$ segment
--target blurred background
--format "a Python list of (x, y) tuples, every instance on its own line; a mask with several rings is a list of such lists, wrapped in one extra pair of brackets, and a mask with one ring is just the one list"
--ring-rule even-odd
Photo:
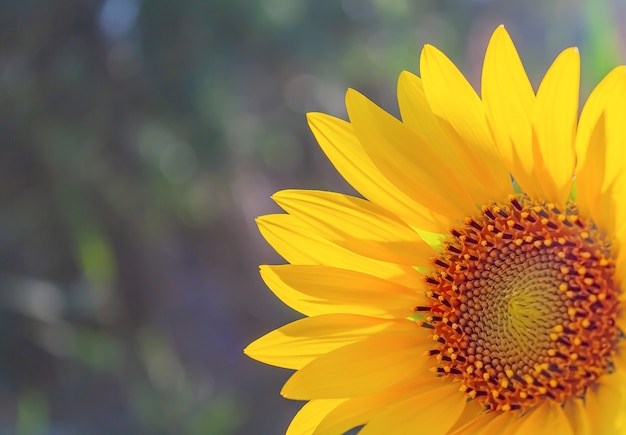
[(431, 42), (448, 54), (477, 86), (488, 35), (502, 22), (512, 35), (535, 85), (559, 51), (570, 45), (580, 46), (583, 65), (582, 96), (612, 67), (625, 61), (626, 30), (616, 26), (626, 15), (624, 0), (583, 1), (409, 0), (345, 0), (330, 2), (307, 0), (228, 1), (224, 0), (1, 0), (0, 5), (0, 434), (282, 434), (301, 403), (281, 399), (279, 391), (290, 372), (251, 361), (241, 353), (246, 343), (300, 316), (277, 301), (257, 276), (257, 264), (283, 262), (259, 236), (253, 221), (257, 215), (279, 211), (269, 196), (282, 188), (314, 188), (351, 192), (319, 150), (307, 128), (304, 113), (321, 110), (344, 118), (343, 98), (346, 87), (358, 88), (394, 114), (396, 78), (403, 68), (417, 73), (421, 45)]

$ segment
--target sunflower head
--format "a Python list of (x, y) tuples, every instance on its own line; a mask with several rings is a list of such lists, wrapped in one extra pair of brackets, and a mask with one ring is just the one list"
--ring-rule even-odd
[(282, 191), (273, 197), (287, 213), (258, 218), (261, 233), (289, 264), (261, 267), (262, 278), (281, 300), (307, 317), (267, 334), (247, 347), (245, 353), (263, 362), (296, 370), (281, 392), (288, 398), (308, 401), (291, 423), (289, 434), (336, 434), (361, 426), (360, 434), (449, 433), (619, 433), (626, 430), (626, 376), (624, 271), (626, 264), (626, 163), (622, 148), (626, 140), (626, 67), (615, 68), (594, 89), (578, 117), (579, 55), (577, 48), (566, 49), (553, 62), (535, 93), (507, 31), (500, 25), (493, 34), (485, 55), (480, 98), (453, 63), (433, 46), (424, 46), (420, 61), (421, 78), (407, 72), (401, 73), (398, 90), (401, 121), (388, 114), (358, 92), (349, 89), (346, 98), (349, 122), (318, 113), (308, 115), (309, 124), (327, 157), (363, 198), (322, 191)]

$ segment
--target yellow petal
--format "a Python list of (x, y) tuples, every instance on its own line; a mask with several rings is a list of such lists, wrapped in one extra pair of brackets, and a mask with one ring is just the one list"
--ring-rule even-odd
[(440, 233), (447, 232), (454, 222), (449, 218), (432, 212), (428, 206), (421, 205), (399, 189), (386, 178), (374, 164), (355, 135), (352, 127), (349, 123), (331, 116), (319, 113), (309, 113), (307, 117), (310, 127), (323, 151), (346, 181), (365, 197), (380, 206), (390, 211), (415, 228)]
[(623, 157), (623, 145), (626, 140), (626, 130), (623, 123), (626, 118), (626, 107), (624, 103), (626, 96), (626, 66), (615, 69), (605, 77), (592, 93), (582, 112), (578, 130), (576, 146), (578, 158), (577, 179), (578, 201), (582, 212), (592, 217), (595, 223), (611, 237), (622, 229), (626, 220), (626, 161)]
[(486, 413), (468, 422), (463, 426), (453, 432), (453, 435), (495, 435), (500, 434), (513, 433), (510, 429), (516, 425), (520, 417), (519, 413), (513, 412), (495, 412), (491, 413)]
[(365, 340), (347, 345), (319, 357), (292, 375), (283, 387), (281, 394), (288, 398), (303, 400), (327, 398), (339, 398), (365, 396), (407, 381), (416, 376), (430, 360), (423, 355), (432, 345), (432, 338), (427, 334), (421, 333), (416, 325), (408, 323), (404, 333), (394, 329), (393, 334), (385, 331)]
[(458, 180), (449, 165), (441, 162), (428, 144), (421, 142), (419, 137), (401, 122), (377, 106), (361, 94), (353, 90), (348, 90), (346, 97), (346, 104), (350, 120), (356, 135), (365, 150), (382, 174), (414, 201), (428, 206), (433, 210), (443, 215), (459, 219), (476, 212), (476, 207), (462, 181)]
[(619, 249), (626, 249), (626, 170), (618, 176), (613, 184), (613, 204), (615, 204), (615, 246)]
[[(621, 311), (619, 317), (618, 315), (617, 323), (618, 327), (623, 331), (626, 331), (626, 309), (625, 309), (623, 300), (622, 300), (621, 305)], [(624, 295), (622, 292), (622, 299), (623, 299)]]
[(371, 419), (359, 433), (361, 435), (374, 435), (378, 434), (395, 435), (402, 435), (419, 432), (426, 434), (445, 434), (461, 415), (466, 404), (466, 398), (464, 394), (458, 391), (458, 383), (443, 383), (440, 387), (390, 405)]
[(403, 71), (400, 75), (398, 82), (398, 102), (403, 123), (413, 130), (416, 134), (437, 151), (442, 147), (450, 147), (449, 139), (439, 124), (439, 120), (432, 111), (425, 94), (421, 78), (407, 71)]
[(617, 239), (614, 244), (614, 254), (617, 258), (616, 259), (615, 279), (617, 283), (621, 286), (621, 293), (619, 296), (619, 300), (626, 303), (626, 231), (622, 231), (622, 234), (619, 234)]
[(434, 153), (443, 164), (452, 168), (456, 178), (462, 181), (474, 204), (480, 204), (493, 201), (494, 197), (490, 194), (489, 189), (485, 189), (485, 185), (489, 185), (489, 181), (484, 179), (484, 175), (480, 168), (475, 167), (474, 162), (480, 161), (475, 148), (470, 146), (455, 133), (451, 135), (445, 132), (440, 125), (440, 119), (432, 112), (423, 88), (422, 80), (414, 74), (405, 71), (400, 74), (398, 85), (398, 100), (403, 122), (407, 126), (419, 137), (421, 143), (428, 144), (428, 149)]
[(372, 417), (390, 404), (419, 393), (422, 389), (426, 390), (431, 388), (435, 385), (440, 385), (441, 381), (433, 376), (417, 381), (384, 390), (368, 396), (350, 398), (326, 415), (315, 431), (313, 435), (323, 435), (342, 434), (356, 427), (361, 426), (369, 421)]
[[(615, 360), (616, 371), (622, 379), (626, 376), (626, 343), (623, 339), (618, 346), (616, 355)], [(626, 317), (626, 312), (622, 311), (621, 316), (622, 318)]]
[(345, 399), (322, 399), (310, 401), (302, 407), (291, 422), (286, 432), (286, 435), (312, 435), (322, 419), (331, 411), (347, 400)]
[(580, 164), (576, 177), (577, 202), (581, 215), (590, 217), (603, 231), (608, 232), (609, 227), (613, 232), (613, 223), (602, 218), (609, 217), (599, 207), (602, 190), (606, 157), (605, 153), (606, 149), (605, 145), (607, 141), (606, 122), (606, 118), (603, 113), (593, 126), (591, 133), (590, 131), (589, 141), (595, 144), (593, 152), (589, 153), (585, 156), (579, 156), (579, 159), (584, 159), (584, 163)]
[(304, 318), (291, 323), (269, 333), (253, 342), (244, 349), (244, 354), (264, 363), (291, 369), (299, 369), (321, 355), (343, 346), (366, 338), (396, 324), (398, 321), (348, 314), (329, 314)]
[[(605, 110), (608, 102), (615, 97), (616, 93), (621, 93), (626, 74), (626, 66), (618, 66), (608, 73), (592, 91), (584, 105), (578, 126), (575, 147), (578, 160), (577, 163), (577, 174), (584, 165), (589, 150), (602, 145), (602, 144), (591, 141), (591, 136), (596, 124)], [(618, 98), (619, 102), (623, 102), (623, 99)]]
[(564, 403), (564, 411), (570, 422), (574, 435), (592, 435), (593, 432), (586, 408), (582, 399), (571, 397)]
[(461, 429), (465, 426), (474, 421), (486, 415), (484, 407), (479, 401), (475, 400), (471, 400), (467, 402), (467, 403), (462, 414), (457, 420), (453, 426), (449, 430), (449, 434), (459, 434)]
[(624, 433), (624, 411), (626, 404), (625, 398), (624, 383), (625, 379), (622, 375), (619, 380), (613, 375), (609, 375), (601, 378), (599, 384), (588, 389), (585, 399), (585, 406), (592, 428), (594, 428), (594, 433), (605, 434), (611, 434)]
[(570, 423), (561, 406), (551, 402), (545, 402), (536, 409), (520, 418), (517, 425), (513, 425), (512, 429), (516, 426), (514, 433), (525, 434), (550, 435), (572, 435), (573, 433)]
[(422, 51), (420, 59), (420, 68), (426, 96), (433, 111), (438, 117), (442, 126), (451, 134), (456, 134), (461, 142), (471, 149), (473, 153), (459, 162), (474, 168), (474, 174), (483, 181), (484, 197), (479, 204), (483, 204), (501, 198), (506, 198), (508, 194), (513, 192), (508, 169), (504, 165), (499, 153), (494, 144), (487, 123), (482, 103), (474, 90), (454, 64), (441, 51), (427, 44)]
[(320, 423), (313, 435), (327, 435), (342, 434), (354, 428), (362, 425), (368, 422), (372, 417), (381, 412), (387, 407), (397, 402), (431, 390), (441, 386), (442, 381), (428, 373), (427, 377), (408, 383), (404, 383), (398, 386), (377, 392), (371, 395), (360, 397), (351, 398), (330, 412)]
[(482, 75), (482, 97), (488, 122), (494, 137), (495, 142), (514, 178), (531, 197), (542, 197), (541, 185), (537, 181), (534, 171), (532, 144), (532, 120), (535, 95), (513, 42), (502, 24), (493, 33), (486, 52)]
[(368, 257), (389, 262), (420, 266), (431, 266), (430, 257), (436, 255), (431, 247), (412, 229), (397, 217), (371, 202), (363, 199), (337, 193), (318, 191), (285, 190), (274, 195), (273, 199), (287, 212), (298, 217), (324, 237), (349, 250)]
[(365, 257), (352, 252), (329, 241), (321, 236), (294, 216), (284, 215), (268, 215), (256, 219), (260, 232), (272, 247), (287, 261), (293, 264), (326, 265), (362, 272), (401, 284), (408, 285), (414, 285), (416, 281), (420, 281), (420, 276), (412, 267), (385, 262)]
[(533, 144), (535, 155), (536, 175), (542, 185), (545, 199), (564, 205), (569, 195), (575, 163), (574, 146), (575, 131), (577, 123), (580, 68), (579, 51), (575, 48), (570, 48), (562, 52), (555, 60), (544, 77), (538, 90), (534, 106), (533, 123)]
[(310, 265), (284, 265), (280, 266), (261, 266), (261, 275), (266, 284), (283, 302), (299, 312), (309, 316), (334, 313), (348, 313), (382, 317), (403, 319), (413, 314), (412, 308), (418, 305), (427, 303), (426, 297), (415, 290), (363, 273), (326, 266)]

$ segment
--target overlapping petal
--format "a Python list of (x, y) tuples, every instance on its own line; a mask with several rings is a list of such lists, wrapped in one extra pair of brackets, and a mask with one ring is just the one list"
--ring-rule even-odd
[(328, 413), (347, 400), (348, 399), (321, 399), (317, 400), (311, 400), (301, 408), (292, 421), (286, 432), (286, 435), (310, 435), (314, 434), (321, 421)]
[(442, 386), (442, 380), (433, 377), (429, 377), (424, 379), (420, 379), (379, 391), (369, 395), (351, 398), (342, 403), (326, 415), (315, 432), (316, 435), (329, 434), (342, 434), (356, 427), (364, 425), (375, 415), (381, 412), (387, 407), (399, 401), (406, 399)]
[[(592, 387), (585, 396), (585, 408), (590, 421), (591, 426), (596, 433), (607, 434), (616, 434), (623, 433), (626, 429), (624, 411), (626, 405), (624, 388), (623, 383), (625, 380), (623, 376), (618, 380), (614, 379), (608, 380), (603, 378), (599, 380), (599, 384)], [(619, 381), (622, 380), (621, 386)]]
[(485, 413), (472, 420), (453, 432), (453, 435), (488, 435), (497, 434), (514, 433), (513, 428), (517, 425), (520, 418), (520, 415), (516, 413), (506, 412), (500, 412), (496, 413)]
[(373, 103), (361, 94), (353, 90), (349, 90), (346, 96), (346, 106), (351, 123), (354, 127), (355, 133), (366, 152), (383, 175), (416, 202), (425, 205), (440, 214), (456, 218), (475, 213), (476, 206), (463, 182), (456, 177), (449, 166), (443, 163), (427, 144), (420, 141), (420, 138), (401, 122)]
[[(420, 68), (426, 96), (434, 114), (440, 119), (440, 124), (447, 128), (449, 134), (458, 135), (459, 141), (472, 150), (471, 156), (465, 160), (476, 176), (481, 178), (483, 189), (483, 197), (476, 197), (481, 201), (477, 204), (485, 204), (496, 198), (506, 198), (507, 194), (512, 193), (509, 171), (503, 164), (501, 156), (496, 147), (490, 134), (482, 102), (460, 71), (456, 67), (442, 52), (430, 45), (426, 45), (422, 51), (420, 62)], [(479, 195), (478, 191), (472, 194)]]
[(392, 212), (414, 228), (437, 232), (446, 232), (454, 219), (434, 212), (427, 205), (423, 205), (401, 190), (383, 175), (366, 152), (356, 136), (353, 127), (350, 123), (322, 113), (311, 113), (306, 115), (311, 129), (323, 151), (341, 175), (360, 193), (366, 198), (380, 206)]
[(365, 273), (397, 283), (411, 286), (420, 281), (421, 277), (412, 267), (368, 258), (350, 251), (324, 238), (296, 217), (288, 215), (267, 215), (257, 219), (259, 230), (268, 243), (289, 263), (307, 265), (331, 265), (335, 267)]
[(574, 433), (569, 420), (560, 404), (552, 402), (545, 402), (536, 408), (523, 417), (517, 420), (516, 424), (511, 425), (512, 433), (527, 434), (534, 434), (541, 433), (555, 435), (571, 435)]
[(626, 114), (626, 67), (622, 66), (614, 69), (601, 81), (591, 94), (582, 111), (576, 139), (577, 165), (577, 180), (578, 202), (582, 213), (589, 215), (610, 237), (617, 235), (626, 223), (626, 160), (624, 156), (624, 143), (626, 143), (626, 129), (623, 124)]
[(592, 435), (593, 433), (591, 423), (583, 399), (579, 398), (569, 398), (564, 405), (563, 409), (570, 422), (570, 425), (575, 435)]
[(393, 320), (350, 314), (326, 314), (312, 317), (308, 317), (298, 320), (273, 331), (258, 339), (243, 349), (246, 354), (264, 363), (297, 370), (301, 368), (319, 356), (338, 348), (361, 340), (399, 324), (403, 327), (406, 320)]
[[(374, 415), (364, 428), (359, 433), (363, 435), (375, 435), (379, 434), (402, 435), (413, 432), (417, 428), (424, 433), (433, 433), (445, 434), (454, 424), (465, 408), (466, 400), (458, 391), (458, 386), (453, 383), (442, 383), (439, 387), (428, 390), (404, 400), (398, 400), (394, 403), (387, 406), (380, 412)], [(445, 415), (445, 418), (433, 418), (434, 415), (439, 416)]]
[(532, 131), (532, 120), (535, 101), (535, 94), (511, 38), (503, 26), (499, 26), (492, 35), (486, 52), (482, 75), (481, 92), (486, 114), (495, 143), (512, 175), (530, 197), (543, 197), (543, 189), (536, 176), (533, 152)]
[(278, 192), (272, 198), (286, 211), (309, 224), (316, 232), (340, 246), (364, 256), (392, 263), (420, 266), (429, 266), (434, 250), (408, 225), (391, 213), (369, 201), (351, 196), (336, 193), (319, 191), (302, 191), (291, 190)]
[[(472, 147), (468, 147), (467, 144), (459, 134), (449, 128), (447, 124), (442, 122), (441, 118), (435, 115), (432, 110), (425, 94), (422, 79), (415, 75), (405, 71), (400, 76), (398, 83), (398, 100), (403, 122), (407, 126), (419, 137), (421, 144), (428, 144), (427, 148), (438, 158), (440, 163), (430, 160), (429, 155), (423, 155), (422, 160), (429, 161), (440, 166), (450, 167), (455, 177), (461, 180), (472, 200), (476, 204), (481, 204), (493, 198), (489, 189), (485, 189), (485, 180), (483, 168), (475, 163), (480, 162), (483, 156)], [(426, 147), (419, 146), (420, 152)]]
[(406, 332), (402, 334), (395, 330), (393, 334), (381, 333), (362, 341), (347, 345), (321, 356), (294, 373), (285, 384), (281, 393), (288, 398), (304, 400), (354, 397), (365, 396), (408, 381), (418, 376), (428, 360), (422, 356), (432, 345), (432, 339), (415, 331), (416, 326), (407, 323)]
[(543, 199), (563, 205), (568, 199), (572, 182), (575, 164), (574, 144), (578, 110), (578, 99), (580, 75), (580, 62), (579, 53), (576, 48), (571, 48), (562, 52), (555, 60), (547, 72), (538, 89), (534, 106), (533, 117), (533, 154), (535, 166), (535, 173), (542, 186)]
[(327, 266), (290, 264), (278, 266), (262, 266), (260, 270), (263, 279), (267, 285), (285, 304), (302, 313), (309, 316), (334, 313), (349, 313), (390, 318), (405, 318), (413, 314), (412, 307), (425, 303), (425, 296), (410, 288), (374, 276), (359, 272)]

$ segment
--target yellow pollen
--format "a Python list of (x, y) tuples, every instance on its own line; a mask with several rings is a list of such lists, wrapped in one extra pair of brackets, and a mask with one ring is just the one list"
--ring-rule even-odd
[(425, 354), (437, 365), (431, 369), (437, 376), (450, 378), (460, 383), (460, 391), (483, 404), (489, 411), (524, 412), (546, 401), (564, 404), (569, 397), (581, 397), (601, 377), (611, 372), (618, 342), (622, 335), (617, 320), (620, 290), (615, 280), (614, 249), (592, 221), (580, 216), (574, 205), (561, 206), (532, 200), (524, 195), (509, 195), (509, 201), (482, 206), (480, 215), (467, 217), (456, 227), (443, 245), (445, 250), (433, 262), (433, 271), (425, 281), (430, 305), (421, 326), (432, 328), (434, 347)]

